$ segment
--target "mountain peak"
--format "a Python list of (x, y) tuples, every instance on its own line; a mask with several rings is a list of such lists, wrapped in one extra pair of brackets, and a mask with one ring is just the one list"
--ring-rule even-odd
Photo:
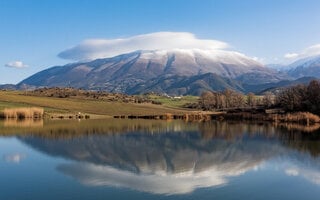
[(245, 56), (245, 55), (238, 52), (232, 51), (218, 50), (214, 50), (192, 49), (187, 49), (175, 48), (177, 49), (161, 50), (141, 50), (134, 52), (141, 54), (141, 58), (146, 59), (153, 59), (158, 58), (164, 56), (170, 56), (168, 57), (175, 55), (187, 57), (192, 57), (195, 59), (205, 59), (212, 62), (218, 62), (228, 64), (244, 65), (248, 65), (263, 66), (262, 64), (249, 57)]

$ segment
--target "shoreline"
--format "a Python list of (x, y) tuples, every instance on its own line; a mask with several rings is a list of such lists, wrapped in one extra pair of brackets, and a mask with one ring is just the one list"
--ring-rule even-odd
[(168, 120), (174, 120), (179, 119), (177, 120), (194, 121), (205, 121), (216, 120), (221, 121), (225, 120), (238, 121), (258, 121), (264, 122), (287, 123), (292, 123), (305, 125), (307, 126), (320, 123), (320, 117), (314, 114), (307, 112), (301, 112), (279, 113), (274, 113), (258, 112), (260, 113), (252, 112), (234, 112), (230, 113), (226, 112), (220, 112), (202, 113), (200, 110), (198, 113), (190, 114), (172, 114), (168, 113), (164, 115), (121, 115), (113, 116), (113, 118), (122, 119), (145, 119)]
[[(84, 113), (79, 112), (77, 113), (50, 113), (44, 112), (40, 114), (42, 115), (29, 113), (30, 108), (13, 108), (12, 110), (8, 109), (11, 115), (6, 115), (6, 113), (2, 111), (0, 113), (0, 120), (13, 119), (19, 120), (30, 119), (35, 119), (33, 120), (41, 119), (56, 120), (89, 119), (108, 119), (112, 118), (119, 119), (139, 119), (162, 120), (173, 120), (196, 121), (200, 122), (203, 121), (217, 120), (220, 121), (226, 120), (237, 121), (260, 121), (264, 122), (287, 123), (292, 123), (305, 125), (307, 126), (320, 123), (320, 117), (314, 114), (307, 112), (301, 112), (275, 113), (266, 111), (261, 111), (257, 112), (253, 110), (249, 111), (223, 112), (193, 111), (188, 112), (190, 113), (176, 113), (154, 114), (127, 114), (111, 115), (107, 115)], [(27, 114), (23, 113), (26, 109), (28, 112)], [(38, 110), (41, 108), (33, 108), (32, 109)]]

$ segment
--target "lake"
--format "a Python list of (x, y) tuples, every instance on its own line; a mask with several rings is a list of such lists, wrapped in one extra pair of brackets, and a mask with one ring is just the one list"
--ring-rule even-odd
[(206, 122), (196, 122), (140, 120), (86, 120), (78, 121), (74, 120), (38, 121), (0, 121), (0, 200), (29, 200), (102, 199), (257, 199), (319, 199), (320, 193), (320, 132), (317, 127), (305, 127), (297, 125), (276, 125), (267, 123), (223, 122), (214, 121)]

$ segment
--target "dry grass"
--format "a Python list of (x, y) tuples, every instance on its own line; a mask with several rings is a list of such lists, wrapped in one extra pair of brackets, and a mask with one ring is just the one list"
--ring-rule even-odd
[(320, 117), (311, 113), (307, 112), (298, 112), (296, 113), (289, 113), (281, 115), (278, 115), (280, 114), (274, 116), (276, 119), (276, 121), (287, 122), (292, 122), (306, 124), (306, 125), (318, 123), (320, 122)]
[(309, 125), (317, 123), (320, 123), (320, 117), (311, 113), (307, 112), (285, 113), (287, 114), (276, 114), (256, 113), (244, 112), (241, 112), (237, 113), (228, 113), (224, 116), (228, 119), (235, 120), (252, 120), (263, 121), (282, 122), (286, 122), (304, 124), (309, 126)]
[(31, 118), (35, 119), (39, 119), (43, 117), (44, 112), (43, 108), (33, 107), (29, 107), (31, 108), (5, 108), (3, 112), (2, 117), (7, 119), (9, 118), (20, 119)]

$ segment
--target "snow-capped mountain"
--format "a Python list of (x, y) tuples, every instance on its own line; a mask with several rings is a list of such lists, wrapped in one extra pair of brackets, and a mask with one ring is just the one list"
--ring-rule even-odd
[(295, 78), (299, 78), (307, 76), (310, 76), (320, 78), (320, 55), (311, 57), (301, 59), (289, 65), (290, 70), (288, 72), (289, 75)]
[[(139, 85), (140, 88), (146, 88), (150, 86), (145, 84), (150, 84), (164, 80), (169, 77), (177, 76), (181, 78), (188, 78), (205, 74), (210, 73), (223, 79), (233, 80), (250, 84), (277, 82), (285, 78), (283, 74), (263, 66), (262, 64), (238, 52), (220, 50), (178, 49), (174, 50), (166, 50), (138, 51), (109, 58), (99, 59), (93, 61), (80, 63), (75, 63), (62, 66), (53, 67), (40, 72), (22, 81), (19, 85), (24, 84), (38, 87), (45, 86), (60, 86), (64, 87), (69, 86), (80, 88), (104, 90), (115, 92), (134, 93), (143, 91), (131, 90)], [(185, 91), (178, 94), (188, 94), (188, 87)]]

